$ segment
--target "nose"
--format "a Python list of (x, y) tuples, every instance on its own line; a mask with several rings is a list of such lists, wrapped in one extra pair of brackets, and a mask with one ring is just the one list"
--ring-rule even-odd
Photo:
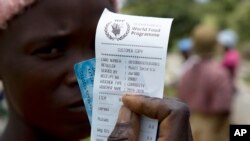
[(82, 47), (82, 45), (77, 45), (71, 48), (67, 56), (67, 58), (64, 63), (67, 68), (67, 73), (65, 77), (65, 80), (67, 85), (72, 87), (77, 85), (77, 79), (75, 74), (74, 67), (75, 64), (83, 61), (86, 60), (90, 59), (94, 57), (94, 50), (92, 48), (92, 44), (90, 44), (90, 45)]
[(65, 66), (67, 67), (66, 71), (67, 71), (64, 77), (65, 81), (64, 79), (66, 85), (70, 87), (73, 87), (77, 85), (77, 79), (75, 74), (74, 67), (75, 64), (80, 62), (84, 60), (86, 60), (86, 58), (80, 53), (76, 51), (73, 53), (72, 51), (72, 54), (68, 57), (66, 63), (65, 61)]
[(66, 86), (67, 85), (71, 87), (73, 87), (77, 85), (77, 79), (75, 75), (74, 71), (70, 71), (72, 72), (68, 73), (65, 79)]

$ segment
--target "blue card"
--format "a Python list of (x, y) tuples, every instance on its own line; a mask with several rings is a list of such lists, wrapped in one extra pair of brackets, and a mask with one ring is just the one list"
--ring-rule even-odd
[(91, 60), (84, 61), (77, 64), (75, 64), (74, 68), (77, 79), (80, 89), (81, 93), (85, 106), (90, 123), (91, 126), (92, 120), (92, 115), (93, 91), (94, 80), (95, 70), (95, 63), (96, 63), (95, 59), (89, 59)]

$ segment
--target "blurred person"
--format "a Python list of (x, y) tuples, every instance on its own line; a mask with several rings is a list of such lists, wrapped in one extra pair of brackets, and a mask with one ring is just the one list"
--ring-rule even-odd
[(217, 63), (213, 60), (213, 56), (215, 53), (217, 45), (217, 41), (216, 39), (217, 33), (215, 29), (211, 27), (204, 25), (199, 25), (193, 30), (192, 35), (194, 53), (198, 55), (200, 59), (192, 66), (182, 77), (179, 84), (178, 91), (178, 97), (182, 100), (187, 103), (189, 107), (191, 112), (191, 116), (190, 121), (194, 139), (194, 141), (228, 141), (229, 136), (228, 123), (228, 119), (232, 97), (232, 92), (231, 85), (228, 73), (223, 66)]
[(183, 38), (185, 39), (181, 39), (178, 43), (178, 46), (181, 54), (184, 60), (184, 61), (188, 60), (192, 53), (192, 49), (193, 45), (192, 44), (192, 40), (189, 38)]
[[(191, 39), (189, 38), (182, 38), (177, 42), (177, 46), (179, 50), (179, 54), (180, 54), (182, 58), (181, 58), (180, 62), (176, 63), (177, 62), (168, 62), (170, 63), (174, 63), (174, 65), (177, 65), (172, 67), (173, 71), (174, 72), (168, 75), (167, 76), (168, 79), (170, 75), (172, 77), (171, 81), (169, 80), (167, 80), (168, 84), (167, 86), (168, 88), (172, 88), (177, 89), (178, 84), (180, 79), (184, 73), (192, 67), (195, 62), (197, 62), (199, 58), (195, 55), (193, 53), (193, 44)], [(176, 58), (172, 58), (172, 60), (176, 60)], [(170, 68), (166, 69), (169, 70), (169, 69)]]
[(198, 56), (193, 54), (193, 43), (191, 39), (189, 38), (183, 38), (185, 39), (181, 39), (178, 43), (178, 46), (181, 54), (184, 60), (184, 62), (179, 71), (178, 75), (178, 79), (180, 79), (182, 75), (194, 65), (199, 59), (199, 57)]
[[(73, 68), (74, 64), (81, 61), (93, 58), (95, 53), (94, 47), (96, 26), (105, 7), (114, 11), (110, 1), (100, 0), (8, 0), (0, 0), (0, 78), (3, 82), (5, 90), (5, 95), (8, 102), (9, 110), (9, 117), (7, 127), (0, 138), (0, 141), (77, 141), (90, 136), (90, 127), (89, 123), (74, 73)], [(187, 107), (182, 102), (172, 99), (161, 99), (142, 96), (135, 96), (127, 95), (123, 97), (123, 102), (126, 107), (121, 109), (121, 115), (129, 115), (126, 119), (118, 119), (116, 127), (110, 136), (110, 140), (116, 141), (125, 140), (135, 140), (140, 136), (138, 131), (132, 127), (139, 127), (138, 116), (145, 115), (159, 120), (159, 133), (158, 140), (167, 141), (171, 140), (178, 141), (191, 141), (192, 137), (189, 122), (189, 112)], [(120, 134), (115, 134), (122, 130), (127, 131)], [(137, 115), (130, 119), (130, 114)]]
[(240, 55), (238, 51), (236, 49), (236, 45), (238, 40), (238, 36), (237, 35), (233, 30), (227, 29), (222, 31), (221, 31), (218, 36), (218, 40), (219, 44), (223, 47), (224, 51), (224, 57), (223, 55), (222, 65), (229, 71), (232, 81), (234, 81), (236, 77), (237, 70), (239, 66), (240, 62)]

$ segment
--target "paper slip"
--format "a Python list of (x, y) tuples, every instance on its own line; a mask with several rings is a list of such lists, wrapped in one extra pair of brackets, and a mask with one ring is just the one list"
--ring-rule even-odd
[(77, 64), (75, 64), (74, 68), (77, 79), (80, 89), (83, 100), (90, 124), (92, 123), (92, 116), (93, 92), (94, 77), (95, 71), (95, 59), (89, 59), (91, 60), (84, 61)]
[[(127, 92), (136, 93), (148, 96), (162, 98), (163, 96), (165, 68), (168, 41), (172, 22), (172, 19), (155, 18), (132, 16), (117, 14), (105, 10), (102, 15), (98, 24), (96, 36), (96, 66), (93, 95), (93, 110), (91, 136), (91, 141), (106, 141), (108, 136), (110, 135), (114, 127), (118, 117), (119, 110), (122, 104), (121, 98), (123, 94)], [(140, 141), (155, 141), (157, 132), (158, 121), (144, 117), (143, 116), (141, 123)]]

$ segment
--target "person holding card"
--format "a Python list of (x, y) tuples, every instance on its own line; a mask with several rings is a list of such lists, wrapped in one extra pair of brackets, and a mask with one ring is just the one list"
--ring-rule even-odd
[[(98, 21), (104, 8), (113, 9), (109, 1), (101, 0), (15, 0), (0, 0), (0, 78), (3, 82), (9, 107), (9, 119), (7, 127), (0, 139), (2, 141), (64, 141), (77, 141), (90, 136), (90, 128), (87, 116), (83, 106), (79, 88), (73, 70), (73, 65), (78, 62), (94, 57), (94, 48), (95, 32)], [(146, 115), (159, 120), (159, 141), (188, 141), (192, 140), (189, 123), (189, 112), (186, 106), (180, 101), (171, 99), (158, 99), (141, 96), (131, 96), (127, 95), (123, 99), (125, 110), (121, 109), (121, 114), (130, 115), (137, 115), (132, 118), (119, 119), (117, 123), (126, 123), (125, 126), (126, 133), (117, 136), (116, 131), (120, 130), (119, 125), (110, 136), (110, 140), (121, 140), (121, 137), (126, 140), (136, 140), (139, 136), (137, 130), (133, 131), (131, 127), (138, 126), (138, 117), (141, 115)]]

